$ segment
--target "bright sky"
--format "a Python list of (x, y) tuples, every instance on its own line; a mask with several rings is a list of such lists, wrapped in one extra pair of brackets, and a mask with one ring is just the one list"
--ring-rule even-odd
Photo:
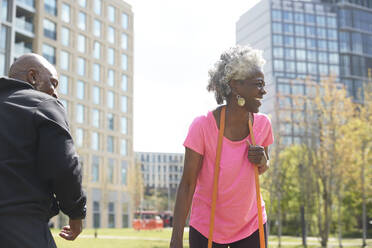
[(217, 106), (212, 93), (207, 92), (208, 71), (218, 59), (221, 52), (235, 44), (235, 25), (241, 15), (253, 6), (259, 0), (158, 0), (154, 1), (126, 0), (132, 7), (134, 14), (134, 151), (153, 152), (184, 152), (183, 142), (187, 134), (189, 126), (195, 117), (206, 113)]

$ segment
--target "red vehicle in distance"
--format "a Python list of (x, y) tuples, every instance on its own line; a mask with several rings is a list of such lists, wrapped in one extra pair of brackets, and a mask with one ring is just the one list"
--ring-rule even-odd
[(164, 226), (163, 221), (159, 215), (159, 212), (155, 211), (136, 211), (135, 214), (134, 218), (132, 222), (132, 225), (135, 230), (156, 230), (163, 229)]

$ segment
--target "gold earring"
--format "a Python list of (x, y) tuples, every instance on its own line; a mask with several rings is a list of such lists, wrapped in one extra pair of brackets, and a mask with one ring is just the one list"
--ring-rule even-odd
[(237, 100), (237, 104), (242, 107), (245, 105), (245, 99), (239, 95), (236, 96)]

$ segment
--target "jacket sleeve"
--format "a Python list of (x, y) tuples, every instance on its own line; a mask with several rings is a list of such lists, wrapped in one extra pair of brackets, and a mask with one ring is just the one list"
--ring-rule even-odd
[(82, 189), (82, 180), (81, 167), (78, 162), (78, 158), (74, 147), (73, 140), (69, 131), (66, 114), (61, 103), (54, 99), (49, 99), (39, 104), (34, 115), (34, 121), (38, 136), (37, 151), (37, 172), (45, 183), (51, 187), (50, 191), (56, 196), (60, 209), (72, 219), (80, 219), (85, 218), (86, 210), (86, 197)]

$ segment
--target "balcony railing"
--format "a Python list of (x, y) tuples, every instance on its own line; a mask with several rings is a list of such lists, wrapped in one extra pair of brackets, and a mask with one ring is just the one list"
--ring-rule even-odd
[(24, 54), (33, 52), (32, 51), (32, 49), (25, 46), (23, 42), (19, 43), (16, 43), (15, 45), (15, 49), (14, 53), (15, 57), (19, 57), (23, 55)]
[(34, 27), (32, 23), (26, 21), (24, 17), (22, 19), (22, 17), (20, 18), (16, 18), (16, 26), (19, 28), (24, 30), (25, 31), (33, 33), (34, 31)]
[(35, 6), (35, 1), (33, 0), (17, 0), (17, 3), (20, 3), (32, 8), (36, 7)]

